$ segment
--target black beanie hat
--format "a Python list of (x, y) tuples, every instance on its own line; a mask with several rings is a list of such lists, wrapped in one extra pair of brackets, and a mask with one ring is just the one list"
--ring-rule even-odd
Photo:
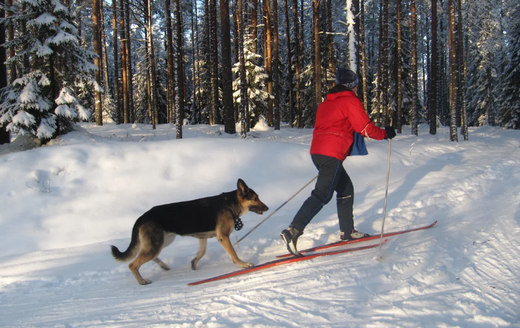
[(338, 68), (336, 74), (336, 84), (341, 84), (345, 85), (348, 89), (352, 89), (356, 87), (357, 86), (359, 82), (357, 74), (352, 71), (353, 70), (342, 68)]

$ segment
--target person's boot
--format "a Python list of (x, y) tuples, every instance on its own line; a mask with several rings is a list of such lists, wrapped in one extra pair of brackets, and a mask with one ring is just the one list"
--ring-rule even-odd
[(299, 257), (303, 256), (297, 251), (297, 241), (298, 237), (304, 233), (299, 231), (292, 227), (289, 227), (281, 232), (281, 237), (285, 243), (287, 248), (289, 252), (295, 256)]
[(341, 236), (340, 237), (342, 241), (347, 241), (357, 239), (365, 238), (370, 236), (369, 234), (360, 232), (354, 229), (350, 234), (344, 233), (346, 232), (341, 232)]

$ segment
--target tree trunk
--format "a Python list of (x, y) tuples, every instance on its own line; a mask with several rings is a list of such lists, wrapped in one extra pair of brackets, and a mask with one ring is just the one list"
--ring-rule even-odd
[[(326, 37), (326, 57), (324, 61), (324, 65), (328, 71), (326, 75), (328, 77), (328, 72), (335, 73), (335, 61), (334, 38), (334, 34), (332, 20), (333, 22), (332, 4), (332, 0), (326, 0), (326, 18), (327, 16), (326, 24), (326, 28), (327, 32)], [(335, 85), (333, 80), (330, 81), (326, 78), (325, 82), (328, 90)]]
[(361, 74), (361, 60), (360, 56), (361, 50), (361, 39), (360, 41), (361, 33), (361, 28), (360, 5), (360, 0), (352, 0), (352, 8), (354, 15), (354, 34), (356, 57), (356, 69), (355, 71), (358, 76)]
[(174, 0), (174, 14), (176, 19), (175, 24), (176, 52), (176, 58), (175, 62), (176, 66), (175, 74), (176, 78), (175, 80), (176, 84), (175, 100), (176, 116), (176, 138), (181, 139), (183, 135), (182, 129), (184, 121), (184, 74), (183, 53), (182, 49), (183, 43), (183, 28), (180, 3), (180, 0)]
[[(9, 66), (9, 76), (8, 80), (11, 85), (14, 82), (17, 77), (17, 73), (16, 66), (15, 62), (12, 62)], [(11, 24), (8, 27), (8, 41), (12, 41), (14, 38), (14, 28)], [(15, 48), (13, 47), (9, 47), (9, 58), (13, 58), (15, 55)], [(11, 8), (13, 5), (13, 0), (8, 0), (7, 3), (8, 8)], [(6, 13), (8, 17), (12, 16), (13, 12), (9, 10)]]
[(192, 58), (193, 76), (192, 80), (193, 94), (193, 114), (192, 121), (195, 123), (200, 123), (200, 100), (197, 91), (200, 87), (200, 73), (199, 62), (200, 54), (199, 49), (198, 16), (197, 1), (195, 0), (193, 2), (194, 14), (192, 14), (192, 37), (194, 41), (192, 44)]
[[(461, 121), (462, 119), (461, 128), (461, 132), (464, 136), (464, 140), (469, 140), (469, 135), (467, 117), (466, 101), (462, 101), (462, 108)], [(468, 52), (467, 37), (465, 37), (465, 40), (466, 46), (464, 50), (463, 69), (463, 78), (465, 82), (467, 79), (467, 60)], [(464, 100), (466, 97), (466, 88), (465, 84), (462, 84), (462, 99)]]
[[(6, 58), (6, 50), (3, 46), (6, 40), (5, 29), (1, 28), (0, 31), (0, 44), (2, 47), (0, 47), (0, 89), (1, 89), (7, 86), (7, 68), (5, 64)], [(4, 124), (0, 124), (0, 144), (10, 143), (10, 136)], [(0, 10), (0, 18), (4, 18), (5, 14), (4, 10)], [(1, 4), (5, 3), (1, 0)]]
[[(106, 100), (110, 94), (110, 88), (109, 84), (110, 80), (109, 77), (109, 73), (108, 54), (107, 39), (105, 31), (105, 27), (101, 29), (102, 35), (102, 44), (104, 76), (104, 96)], [(101, 26), (105, 26), (104, 12), (103, 8), (103, 4), (101, 1), (101, 12), (100, 10), (101, 18)], [(112, 118), (114, 113), (109, 112), (109, 118)], [(105, 105), (108, 102), (104, 101)]]
[[(439, 51), (438, 53), (439, 65), (437, 86), (438, 96), (437, 102), (438, 108), (437, 113), (441, 124), (449, 125), (449, 54), (449, 40), (446, 42), (438, 41), (438, 47)], [(439, 22), (439, 36), (448, 36), (449, 32), (444, 30), (444, 21), (442, 18), (443, 0), (440, 0), (440, 6), (441, 10)], [(449, 10), (447, 10), (448, 16), (449, 14)]]
[(432, 29), (431, 27), (432, 34), (431, 45), (432, 43), (431, 56), (431, 69), (429, 83), (429, 101), (430, 103), (429, 110), (430, 134), (435, 135), (437, 131), (437, 85), (438, 63), (438, 50), (437, 27), (437, 0), (432, 0)]
[[(382, 104), (382, 93), (383, 95), (382, 86), (382, 64), (381, 55), (383, 52), (383, 41), (382, 43), (383, 37), (383, 0), (381, 0), (379, 6), (379, 28), (378, 49), (377, 72), (377, 88), (374, 97), (377, 97), (376, 104), (374, 111), (376, 125), (381, 126)], [(376, 42), (374, 40), (373, 44)], [(374, 36), (371, 37), (374, 38)]]
[(319, 16), (319, 0), (313, 0), (313, 20), (314, 42), (314, 78), (315, 108), (317, 108), (322, 101), (321, 88), (321, 62), (320, 39)]
[(128, 88), (128, 69), (127, 71), (128, 63), (128, 40), (126, 36), (126, 25), (125, 4), (126, 0), (120, 0), (120, 27), (121, 49), (121, 63), (122, 85), (122, 95), (123, 99), (122, 114), (122, 123), (130, 123), (130, 118), (129, 99), (130, 91)]
[(422, 72), (423, 96), (424, 112), (424, 116), (425, 122), (429, 123), (428, 115), (429, 111), (429, 83), (426, 77), (430, 78), (431, 66), (430, 68), (431, 62), (431, 53), (430, 49), (431, 41), (431, 37), (427, 32), (431, 28), (431, 24), (429, 18), (430, 17), (426, 17), (424, 26), (423, 28), (427, 31), (423, 31), (423, 35), (425, 36), (426, 40), (426, 54), (422, 58)]
[(360, 12), (361, 46), (361, 68), (362, 86), (362, 90), (363, 104), (366, 112), (369, 113), (369, 107), (370, 109), (368, 98), (367, 70), (367, 61), (368, 59), (366, 55), (365, 27), (365, 6), (363, 2), (360, 6)]
[[(94, 51), (97, 56), (94, 60), (94, 64), (98, 69), (95, 73), (95, 79), (100, 88), (102, 85), (101, 73), (102, 71), (102, 59), (101, 37), (100, 14), (100, 0), (93, 0), (92, 5), (93, 36), (93, 43)], [(100, 126), (103, 125), (102, 114), (102, 104), (101, 93), (99, 90), (95, 90), (95, 117), (96, 125)]]
[(231, 39), (229, 15), (229, 0), (220, 0), (221, 39), (221, 49), (222, 71), (222, 96), (225, 132), (231, 134), (236, 134), (233, 103), (232, 76), (231, 49)]
[(280, 130), (280, 93), (281, 89), (280, 84), (280, 73), (279, 66), (280, 68), (279, 51), (279, 32), (278, 23), (279, 25), (278, 16), (278, 0), (273, 0), (273, 64), (273, 68), (272, 72), (273, 78), (274, 102), (273, 107), (274, 112), (274, 116), (273, 125), (275, 130)]
[(300, 81), (301, 77), (301, 67), (302, 59), (300, 39), (300, 31), (298, 11), (298, 0), (293, 0), (293, 17), (294, 23), (295, 43), (295, 58), (294, 62), (295, 70), (295, 96), (296, 104), (295, 102), (296, 110), (296, 125), (299, 129), (303, 127), (302, 120), (302, 112), (301, 89), (301, 85)]
[(418, 80), (417, 57), (417, 19), (416, 2), (415, 0), (411, 0), (411, 36), (412, 40), (411, 67), (412, 87), (411, 85), (412, 93), (412, 102), (411, 109), (412, 123), (411, 121), (412, 129), (412, 134), (418, 136), (418, 119), (419, 115), (418, 96)]
[(175, 123), (175, 91), (174, 74), (173, 34), (171, 16), (171, 11), (170, 4), (171, 0), (165, 0), (166, 24), (166, 48), (167, 52), (166, 65), (166, 69), (167, 79), (166, 84), (167, 88), (166, 92), (167, 120), (168, 123)]
[(265, 73), (268, 75), (267, 80), (267, 92), (269, 95), (267, 110), (267, 120), (269, 125), (273, 127), (273, 81), (272, 62), (273, 58), (272, 49), (273, 51), (272, 42), (272, 30), (271, 17), (272, 13), (271, 11), (270, 0), (263, 0), (264, 15), (264, 25), (265, 45), (264, 49), (265, 69)]
[(382, 43), (382, 53), (380, 54), (381, 68), (381, 97), (382, 119), (382, 126), (387, 126), (389, 122), (389, 60), (388, 56), (389, 52), (389, 0), (383, 0), (383, 9), (382, 24), (383, 28)]
[(249, 117), (246, 74), (245, 61), (244, 36), (244, 25), (243, 4), (243, 0), (238, 0), (237, 9), (237, 22), (239, 54), (240, 62), (240, 92), (241, 96), (240, 105), (241, 127), (241, 132), (242, 138), (245, 138), (249, 129)]
[(205, 113), (208, 117), (207, 119), (210, 126), (215, 124), (214, 108), (211, 85), (211, 42), (211, 21), (210, 12), (211, 14), (210, 5), (210, 0), (204, 0), (204, 47), (203, 52), (205, 55), (204, 59), (205, 61), (203, 68), (202, 66), (203, 73), (204, 85), (210, 88), (204, 93), (206, 100), (205, 98), (203, 102), (205, 106)]
[(127, 57), (126, 64), (127, 64), (125, 68), (127, 72), (127, 81), (128, 87), (127, 85), (128, 95), (128, 123), (134, 123), (133, 88), (132, 60), (131, 42), (130, 25), (130, 4), (128, 0), (125, 0), (125, 21), (127, 22), (125, 25), (125, 36), (128, 41), (126, 47), (126, 59)]
[[(151, 60), (150, 57), (150, 53), (148, 43), (149, 37), (148, 26), (146, 26), (144, 33), (145, 33), (146, 47), (146, 88), (147, 86), (146, 93), (146, 103), (148, 110), (148, 123), (152, 125), (153, 129), (155, 129), (153, 114), (152, 97), (151, 74), (151, 69), (150, 64)], [(146, 3), (145, 8), (146, 12), (148, 11)], [(149, 20), (146, 16), (145, 21)], [(147, 0), (147, 2), (149, 1), (151, 0)]]
[(464, 137), (464, 140), (467, 140), (468, 134), (467, 136), (468, 131), (466, 122), (465, 105), (464, 99), (465, 97), (466, 70), (463, 41), (464, 40), (463, 25), (462, 0), (458, 0), (458, 22), (457, 26), (458, 30), (457, 45), (457, 55), (458, 77), (457, 81), (458, 83), (458, 98), (457, 102), (458, 106), (458, 113), (460, 117), (460, 121), (461, 133)]
[(291, 50), (290, 24), (289, 13), (288, 0), (284, 0), (285, 21), (286, 37), (286, 42), (288, 46), (286, 47), (287, 53), (287, 73), (288, 95), (288, 107), (287, 118), (289, 122), (289, 125), (292, 129), (293, 125), (295, 116), (294, 115), (294, 100), (293, 95), (294, 97), (293, 86), (293, 70), (292, 66), (293, 60), (293, 54)]
[(252, 0), (251, 3), (251, 15), (250, 24), (251, 36), (254, 41), (252, 51), (257, 54), (258, 48), (258, 0)]
[(121, 106), (119, 94), (120, 83), (119, 78), (119, 60), (118, 55), (119, 57), (118, 46), (118, 39), (117, 32), (118, 34), (117, 21), (117, 1), (112, 1), (112, 11), (113, 9), (112, 17), (113, 39), (113, 50), (114, 72), (114, 79), (113, 83), (114, 95), (114, 99), (116, 110), (117, 118), (116, 123), (122, 123), (122, 117), (120, 113)]
[(449, 84), (449, 100), (450, 122), (450, 141), (458, 141), (457, 120), (457, 99), (458, 95), (457, 86), (457, 45), (455, 23), (455, 0), (449, 0), (448, 4), (449, 10), (449, 24), (448, 28), (449, 44), (449, 75), (450, 79)]
[(219, 101), (218, 74), (218, 51), (217, 28), (216, 5), (216, 0), (210, 0), (210, 50), (211, 48), (210, 55), (211, 87), (212, 109), (211, 109), (213, 120), (209, 123), (213, 125), (220, 123), (219, 107), (218, 105)]
[(347, 36), (346, 44), (347, 48), (347, 52), (346, 56), (347, 62), (347, 67), (354, 72), (358, 72), (357, 62), (356, 43), (355, 22), (357, 13), (355, 8), (354, 1), (350, 0), (346, 0), (346, 14)]
[(151, 118), (153, 129), (156, 129), (156, 125), (158, 124), (157, 92), (156, 81), (157, 81), (156, 70), (154, 47), (153, 40), (154, 40), (153, 35), (152, 4), (152, 0), (147, 0), (148, 36), (148, 41), (149, 65), (149, 72), (150, 86), (151, 88), (150, 93), (150, 97), (149, 101), (151, 106)]
[[(396, 19), (397, 31), (397, 56), (396, 60), (397, 68), (396, 95), (397, 93), (396, 116), (396, 122), (394, 122), (394, 126), (397, 132), (402, 133), (402, 121), (403, 117), (402, 106), (402, 52), (401, 17), (401, 0), (397, 0), (397, 15)], [(412, 36), (413, 34), (414, 24), (414, 20), (413, 16), (415, 12), (415, 0), (411, 0), (412, 12)], [(412, 75), (413, 73), (413, 63), (414, 59), (412, 54)], [(412, 41), (412, 53), (413, 51), (413, 39)], [(416, 109), (412, 105), (412, 110)]]

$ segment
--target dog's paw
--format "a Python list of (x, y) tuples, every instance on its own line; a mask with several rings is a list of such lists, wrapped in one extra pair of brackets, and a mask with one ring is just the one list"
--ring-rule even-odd
[(170, 270), (170, 267), (158, 258), (157, 258), (153, 260), (155, 261), (153, 262), (156, 262), (162, 269), (167, 271)]
[(139, 281), (139, 284), (143, 285), (147, 285), (152, 283), (152, 281), (147, 279), (141, 279), (143, 280)]
[(248, 268), (254, 267), (254, 264), (252, 263), (246, 262), (242, 262), (240, 265), (241, 267), (245, 269)]
[(168, 265), (164, 264), (159, 266), (164, 270), (167, 271), (171, 270), (171, 269)]

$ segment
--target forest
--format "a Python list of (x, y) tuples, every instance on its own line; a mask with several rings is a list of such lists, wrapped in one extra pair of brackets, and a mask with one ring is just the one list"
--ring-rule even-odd
[(177, 138), (182, 138), (182, 126), (186, 124), (223, 125), (225, 133), (245, 135), (262, 116), (273, 129), (280, 129), (282, 122), (293, 128), (313, 127), (315, 111), (333, 85), (336, 67), (346, 67), (356, 72), (360, 78), (358, 94), (371, 118), (379, 126), (393, 125), (400, 133), (406, 126), (417, 136), (419, 124), (429, 124), (429, 134), (435, 134), (438, 126), (450, 126), (450, 141), (468, 140), (468, 127), (486, 125), (520, 129), (520, 6), (517, 0), (309, 0), (120, 0), (114, 1), (2, 0), (0, 68), (0, 143), (10, 142), (10, 134), (28, 134), (45, 142), (69, 131), (74, 122), (117, 123), (175, 124)]

